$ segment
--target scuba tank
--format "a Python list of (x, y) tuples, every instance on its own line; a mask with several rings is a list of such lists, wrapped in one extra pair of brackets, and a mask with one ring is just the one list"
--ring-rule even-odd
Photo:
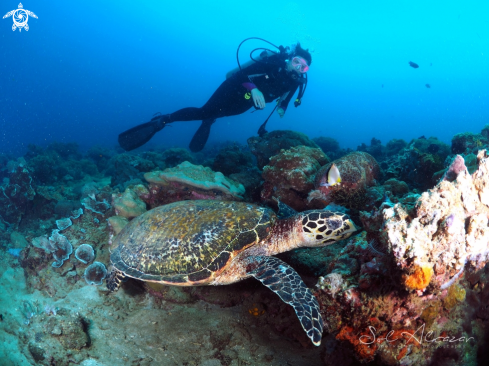
[(269, 57), (274, 55), (273, 51), (269, 50), (263, 50), (258, 57), (254, 58), (250, 58), (250, 60), (241, 65), (241, 64), (233, 69), (227, 72), (226, 75), (226, 79), (230, 78), (233, 74), (241, 70), (242, 69), (246, 68), (251, 65), (258, 62), (262, 62), (268, 58)]

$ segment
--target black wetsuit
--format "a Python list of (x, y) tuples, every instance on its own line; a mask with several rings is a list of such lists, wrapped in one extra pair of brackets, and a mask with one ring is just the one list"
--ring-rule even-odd
[(255, 84), (258, 90), (262, 92), (266, 103), (271, 102), (289, 92), (287, 96), (280, 101), (280, 107), (285, 111), (290, 100), (295, 93), (301, 82), (301, 78), (294, 72), (287, 72), (285, 62), (279, 55), (274, 55), (267, 58), (263, 61), (257, 62), (235, 73), (221, 84), (204, 106), (200, 108), (190, 107), (181, 109), (168, 115), (161, 116), (162, 120), (166, 123), (178, 121), (211, 120), (218, 118), (242, 114), (254, 106), (253, 98), (251, 97), (249, 92), (242, 84), (248, 82)]
[[(162, 129), (169, 123), (180, 121), (202, 120), (202, 123), (192, 139), (189, 146), (191, 151), (196, 152), (202, 150), (208, 138), (212, 124), (218, 118), (242, 114), (254, 106), (253, 99), (249, 90), (253, 84), (262, 92), (266, 103), (271, 102), (280, 97), (280, 107), (285, 111), (292, 97), (301, 85), (300, 93), (304, 92), (301, 84), (307, 80), (304, 76), (300, 76), (294, 71), (290, 72), (286, 71), (285, 54), (277, 54), (269, 56), (264, 55), (262, 60), (236, 72), (222, 83), (207, 102), (200, 108), (190, 107), (181, 109), (173, 113), (155, 116), (148, 122), (134, 127), (120, 134), (118, 140), (123, 150), (130, 151), (141, 146), (150, 140), (154, 134)], [(260, 135), (265, 132), (265, 122), (258, 131)]]

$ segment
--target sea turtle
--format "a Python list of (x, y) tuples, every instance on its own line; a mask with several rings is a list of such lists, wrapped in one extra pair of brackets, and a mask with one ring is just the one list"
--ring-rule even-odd
[(279, 202), (280, 211), (285, 217), (279, 218), (271, 209), (247, 203), (211, 200), (187, 201), (173, 203), (155, 208), (135, 218), (124, 227), (114, 240), (115, 249), (111, 253), (111, 261), (114, 268), (106, 283), (110, 291), (116, 291), (123, 277), (127, 276), (140, 280), (178, 286), (219, 285), (230, 284), (253, 276), (280, 296), (282, 300), (293, 307), (306, 333), (315, 345), (320, 345), (323, 325), (318, 302), (296, 272), (287, 264), (272, 255), (301, 247), (320, 247), (348, 237), (357, 229), (346, 214), (322, 210), (314, 210), (298, 213)]

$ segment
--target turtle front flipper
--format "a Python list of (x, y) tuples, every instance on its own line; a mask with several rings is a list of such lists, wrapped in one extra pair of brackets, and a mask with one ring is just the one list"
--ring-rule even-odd
[(321, 342), (323, 327), (323, 323), (318, 302), (310, 290), (304, 283), (298, 273), (287, 264), (279, 259), (274, 257), (251, 256), (248, 259), (247, 273), (253, 276), (277, 294), (286, 303), (293, 307), (307, 335), (312, 341), (314, 345), (319, 346)]
[(106, 285), (108, 289), (110, 292), (114, 292), (118, 290), (122, 282), (126, 277), (123, 272), (120, 271), (116, 269), (113, 269), (107, 277), (106, 281)]

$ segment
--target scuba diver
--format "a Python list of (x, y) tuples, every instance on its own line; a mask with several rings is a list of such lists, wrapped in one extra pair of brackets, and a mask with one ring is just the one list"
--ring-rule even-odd
[[(252, 37), (242, 41), (237, 50), (237, 57), (238, 67), (227, 74), (226, 79), (217, 89), (206, 103), (200, 108), (192, 107), (184, 108), (172, 113), (155, 115), (150, 121), (132, 128), (120, 134), (118, 139), (119, 143), (124, 150), (129, 151), (141, 146), (150, 140), (154, 134), (162, 129), (168, 124), (178, 121), (188, 121), (201, 120), (202, 123), (191, 140), (189, 147), (192, 152), (197, 152), (203, 149), (209, 136), (212, 124), (219, 118), (242, 114), (254, 106), (258, 110), (264, 109), (267, 104), (277, 99), (277, 103), (271, 114), (261, 126), (258, 132), (260, 136), (267, 132), (264, 127), (276, 108), (278, 114), (283, 117), (289, 103), (298, 88), (299, 93), (294, 103), (296, 107), (301, 104), (301, 99), (307, 85), (307, 72), (312, 61), (311, 54), (298, 43), (290, 47), (276, 46), (271, 43), (260, 38)], [(258, 39), (268, 43), (277, 48), (279, 53), (265, 48), (257, 48), (250, 52), (251, 60), (240, 66), (239, 57), (239, 50), (242, 44), (249, 39)], [(259, 57), (253, 59), (253, 52), (261, 50)]]

